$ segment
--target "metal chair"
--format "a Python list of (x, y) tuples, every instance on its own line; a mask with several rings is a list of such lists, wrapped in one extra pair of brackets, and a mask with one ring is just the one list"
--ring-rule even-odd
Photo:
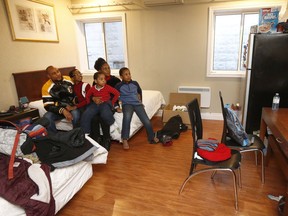
[(250, 152), (254, 151), (255, 153), (256, 167), (257, 165), (258, 160), (257, 156), (257, 152), (260, 152), (261, 156), (261, 179), (263, 185), (265, 183), (264, 166), (264, 154), (263, 150), (265, 149), (265, 145), (262, 141), (257, 135), (249, 134), (248, 135), (249, 140), (252, 141), (253, 139), (253, 143), (249, 146), (244, 147), (239, 145), (239, 144), (230, 137), (229, 137), (226, 114), (227, 110), (224, 105), (223, 99), (221, 91), (219, 91), (219, 95), (221, 103), (222, 112), (224, 121), (223, 127), (223, 131), (222, 135), (221, 142), (225, 144), (232, 149), (236, 149), (236, 150), (240, 151), (241, 154), (246, 152)]
[[(197, 140), (202, 139), (203, 133), (202, 121), (199, 106), (197, 99), (196, 99), (187, 104), (188, 111), (192, 129), (192, 135), (193, 147), (192, 160), (189, 175), (185, 180), (182, 185), (179, 191), (179, 195), (182, 192), (187, 182), (193, 177), (201, 173), (211, 171), (213, 172), (211, 176), (212, 180), (217, 171), (227, 171), (232, 174), (234, 189), (235, 205), (235, 209), (238, 210), (238, 200), (237, 183), (236, 173), (233, 171), (238, 169), (239, 173), (239, 185), (241, 181), (240, 163), (241, 161), (241, 154), (236, 150), (231, 149), (231, 158), (227, 160), (219, 162), (212, 162), (204, 159), (200, 159), (196, 157), (197, 149)], [(197, 164), (205, 165), (205, 168), (203, 168), (196, 170)]]

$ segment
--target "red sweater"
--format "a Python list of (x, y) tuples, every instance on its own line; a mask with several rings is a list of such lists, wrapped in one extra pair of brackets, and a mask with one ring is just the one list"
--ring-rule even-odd
[(77, 106), (76, 104), (77, 108), (79, 108), (84, 107), (87, 103), (85, 99), (85, 97), (87, 93), (91, 87), (90, 88), (90, 84), (82, 82), (77, 83), (79, 84), (74, 84), (73, 88), (74, 92), (77, 97)]
[(112, 102), (113, 107), (114, 105), (114, 104), (118, 99), (120, 95), (119, 91), (112, 87), (108, 85), (106, 85), (100, 89), (96, 89), (96, 85), (92, 87), (91, 87), (86, 95), (86, 101), (89, 105), (91, 96), (97, 97), (101, 97), (101, 100), (104, 102), (109, 101), (111, 97), (111, 93), (113, 95)]

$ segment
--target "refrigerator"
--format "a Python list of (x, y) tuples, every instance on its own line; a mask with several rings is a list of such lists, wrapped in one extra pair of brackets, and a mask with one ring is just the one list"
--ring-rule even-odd
[(245, 76), (242, 80), (240, 94), (240, 102), (241, 100), (243, 105), (242, 112), (242, 123), (247, 133), (252, 133), (259, 130), (260, 126), (262, 107), (272, 107), (272, 100), (275, 93), (279, 93), (280, 97), (280, 108), (288, 107), (288, 34), (278, 33), (272, 34), (250, 34), (248, 45), (248, 54), (246, 71)]

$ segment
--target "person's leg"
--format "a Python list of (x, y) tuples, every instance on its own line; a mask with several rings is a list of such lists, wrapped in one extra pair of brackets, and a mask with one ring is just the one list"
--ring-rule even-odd
[(100, 103), (99, 110), (100, 114), (100, 118), (107, 124), (110, 126), (111, 125), (115, 122), (114, 115), (113, 117), (114, 113), (112, 111), (112, 107), (111, 102), (105, 102), (101, 104)]
[(46, 112), (43, 117), (44, 117), (49, 120), (49, 125), (47, 126), (47, 130), (50, 132), (57, 133), (56, 124), (55, 126), (55, 121), (58, 120), (63, 119), (64, 117), (63, 115), (59, 115), (51, 112)]
[(145, 110), (143, 105), (136, 105), (138, 106), (134, 106), (135, 113), (136, 113), (140, 120), (143, 124), (146, 130), (148, 138), (148, 140), (150, 143), (154, 143), (154, 134), (152, 126), (149, 118)]
[(99, 110), (99, 106), (98, 105), (94, 103), (90, 103), (86, 108), (86, 109), (82, 115), (81, 118), (80, 123), (80, 127), (83, 129), (84, 133), (90, 133), (91, 131), (91, 120), (97, 113), (98, 115)]
[(100, 130), (100, 117), (98, 114), (94, 116), (91, 121), (91, 128), (90, 137), (100, 144), (102, 140), (101, 141)]
[(107, 149), (108, 152), (110, 149), (111, 142), (110, 133), (110, 125), (107, 124), (104, 120), (100, 118), (100, 123), (102, 130), (103, 133), (102, 146)]
[(103, 138), (110, 138), (110, 125), (108, 125), (102, 118), (98, 119), (100, 120), (100, 124), (102, 129), (103, 134)]
[(130, 125), (134, 110), (133, 106), (131, 105), (126, 104), (122, 106), (123, 117), (122, 126), (121, 137), (123, 141), (123, 148), (125, 149), (129, 149), (128, 140), (130, 133)]
[(73, 117), (72, 124), (73, 124), (73, 128), (76, 128), (80, 126), (80, 116), (81, 114), (79, 109), (74, 109), (76, 110), (72, 110), (71, 113)]

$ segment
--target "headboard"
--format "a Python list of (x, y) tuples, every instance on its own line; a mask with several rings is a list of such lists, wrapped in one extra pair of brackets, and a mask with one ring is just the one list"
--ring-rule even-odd
[[(13, 73), (13, 75), (16, 87), (18, 98), (26, 96), (29, 100), (30, 101), (40, 100), (42, 97), (41, 89), (44, 84), (48, 79), (47, 75), (45, 70), (39, 70), (37, 71), (31, 71), (25, 72)], [(75, 69), (75, 66), (73, 66), (69, 67), (59, 68), (60, 72), (61, 71), (62, 75), (69, 75), (69, 72), (73, 69)]]

